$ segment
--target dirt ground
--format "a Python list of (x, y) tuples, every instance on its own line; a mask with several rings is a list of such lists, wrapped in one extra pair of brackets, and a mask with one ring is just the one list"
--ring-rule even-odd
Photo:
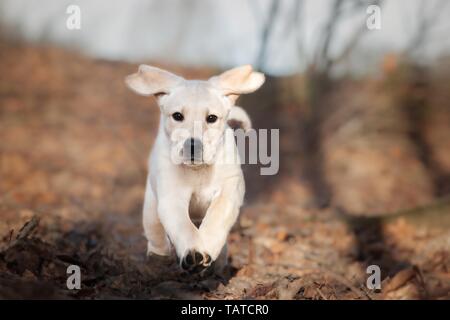
[[(173, 258), (145, 258), (145, 244), (141, 224), (141, 211), (146, 174), (146, 159), (158, 126), (159, 112), (152, 99), (135, 96), (125, 88), (122, 78), (136, 69), (136, 65), (90, 59), (61, 49), (0, 43), (0, 211), (0, 298), (203, 299), (450, 299), (450, 201), (444, 187), (448, 181), (430, 171), (430, 161), (439, 162), (441, 171), (450, 173), (448, 107), (428, 118), (430, 123), (420, 123), (421, 134), (392, 120), (402, 112), (390, 105), (399, 99), (387, 99), (381, 83), (349, 84), (332, 98), (338, 103), (349, 105), (346, 109), (335, 109), (321, 127), (320, 136), (324, 141), (322, 153), (310, 155), (307, 143), (300, 143), (304, 127), (301, 122), (307, 111), (298, 107), (291, 89), (280, 89), (283, 82), (269, 78), (264, 91), (241, 101), (259, 128), (281, 128), (280, 175), (262, 177), (255, 166), (245, 167), (247, 196), (240, 218), (229, 237), (230, 266), (224, 276), (202, 279), (182, 273)], [(384, 279), (381, 290), (373, 291), (366, 287), (366, 266), (379, 264)], [(80, 265), (82, 272), (82, 290), (67, 290), (67, 267), (72, 264)], [(431, 137), (431, 160), (424, 161), (411, 141)], [(170, 67), (189, 78), (208, 78), (212, 70), (191, 70)], [(440, 192), (434, 189), (439, 178)], [(360, 122), (351, 121), (356, 113)]]

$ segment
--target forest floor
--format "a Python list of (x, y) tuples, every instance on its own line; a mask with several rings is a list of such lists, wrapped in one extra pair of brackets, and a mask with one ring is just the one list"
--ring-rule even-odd
[[(147, 258), (141, 222), (141, 211), (146, 175), (146, 163), (159, 120), (159, 112), (152, 99), (136, 96), (123, 85), (123, 77), (135, 71), (136, 65), (91, 59), (61, 49), (15, 45), (2, 43), (0, 49), (0, 133), (0, 298), (45, 298), (106, 299), (110, 298), (181, 299), (450, 299), (450, 202), (447, 195), (436, 197), (428, 191), (430, 178), (417, 156), (408, 154), (408, 148), (382, 149), (393, 137), (377, 136), (380, 154), (396, 157), (400, 164), (396, 170), (406, 170), (389, 187), (381, 176), (378, 189), (372, 185), (364, 189), (362, 179), (344, 180), (341, 166), (337, 171), (333, 165), (343, 159), (349, 168), (377, 167), (373, 155), (367, 160), (359, 152), (356, 145), (346, 151), (334, 149), (338, 142), (325, 138), (327, 149), (323, 172), (330, 183), (332, 196), (314, 194), (314, 179), (297, 167), (311, 168), (320, 164), (298, 145), (298, 115), (292, 100), (281, 98), (276, 110), (261, 109), (250, 99), (242, 101), (253, 105), (248, 109), (258, 128), (279, 128), (282, 140), (280, 175), (259, 177), (257, 169), (245, 167), (247, 196), (239, 221), (229, 236), (230, 266), (223, 277), (200, 278), (181, 273), (173, 257), (165, 259)], [(372, 264), (380, 266), (383, 278), (381, 291), (366, 288), (366, 267)], [(66, 268), (73, 263), (81, 267), (82, 290), (68, 290)], [(171, 69), (193, 78), (211, 76), (211, 70)], [(361, 214), (365, 206), (392, 213), (385, 216), (349, 214), (352, 207)], [(371, 197), (388, 197), (384, 207), (370, 206)], [(344, 205), (349, 198), (359, 201), (347, 211)], [(386, 195), (377, 192), (389, 188)], [(409, 182), (404, 176), (416, 178)], [(351, 149), (353, 154), (344, 153)]]

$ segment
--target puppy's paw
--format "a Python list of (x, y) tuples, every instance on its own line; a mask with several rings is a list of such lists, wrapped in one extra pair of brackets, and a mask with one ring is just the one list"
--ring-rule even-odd
[(182, 269), (190, 273), (199, 273), (211, 266), (212, 260), (209, 254), (200, 252), (194, 249), (190, 249), (181, 260), (181, 265)]

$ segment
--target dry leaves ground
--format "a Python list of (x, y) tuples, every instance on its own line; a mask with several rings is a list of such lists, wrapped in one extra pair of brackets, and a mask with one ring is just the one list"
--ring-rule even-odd
[[(145, 163), (158, 123), (158, 111), (152, 100), (135, 96), (123, 86), (123, 77), (135, 70), (135, 65), (94, 60), (61, 49), (15, 45), (2, 42), (0, 52), (0, 218), (0, 298), (109, 298), (278, 299), (319, 299), (450, 298), (450, 235), (448, 223), (449, 202), (445, 199), (427, 208), (399, 214), (401, 218), (356, 218), (362, 213), (394, 211), (435, 203), (430, 175), (395, 123), (383, 122), (388, 128), (366, 130), (368, 124), (390, 106), (382, 95), (373, 101), (363, 95), (376, 85), (363, 85), (333, 99), (346, 101), (357, 90), (358, 95), (348, 109), (333, 115), (323, 128), (324, 150), (321, 173), (329, 183), (332, 200), (328, 205), (315, 206), (311, 178), (300, 169), (308, 157), (297, 144), (300, 110), (290, 99), (281, 98), (275, 109), (261, 97), (271, 94), (273, 80), (269, 78), (266, 91), (242, 101), (259, 127), (281, 129), (281, 171), (277, 177), (260, 177), (255, 168), (246, 168), (248, 197), (239, 222), (230, 235), (230, 266), (224, 278), (198, 279), (180, 272), (173, 259), (146, 259), (141, 224), (141, 210), (146, 172)], [(373, 263), (381, 265), (384, 281), (380, 292), (366, 289), (366, 266)], [(82, 268), (82, 290), (71, 291), (66, 288), (66, 268), (73, 263)], [(440, 132), (427, 131), (427, 136), (434, 137), (450, 132), (442, 117), (434, 116)], [(435, 142), (435, 155), (444, 162), (450, 159), (446, 144)], [(175, 69), (190, 78), (210, 76), (211, 71)], [(383, 107), (364, 114), (361, 107), (367, 100)], [(361, 112), (362, 127), (347, 118)], [(421, 223), (424, 211), (437, 223)], [(391, 110), (394, 118), (399, 111)]]

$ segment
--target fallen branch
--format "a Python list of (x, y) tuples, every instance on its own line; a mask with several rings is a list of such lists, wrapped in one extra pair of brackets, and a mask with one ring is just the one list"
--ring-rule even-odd
[(25, 223), (19, 231), (17, 237), (16, 235), (16, 240), (19, 240), (28, 237), (35, 229), (38, 225), (39, 223), (39, 219), (37, 216), (33, 216), (30, 220)]
[(3, 252), (16, 245), (17, 242), (28, 237), (36, 228), (39, 224), (40, 219), (36, 216), (33, 216), (30, 220), (25, 223), (19, 231), (16, 237), (13, 241), (10, 241), (6, 247), (2, 250), (1, 251)]

